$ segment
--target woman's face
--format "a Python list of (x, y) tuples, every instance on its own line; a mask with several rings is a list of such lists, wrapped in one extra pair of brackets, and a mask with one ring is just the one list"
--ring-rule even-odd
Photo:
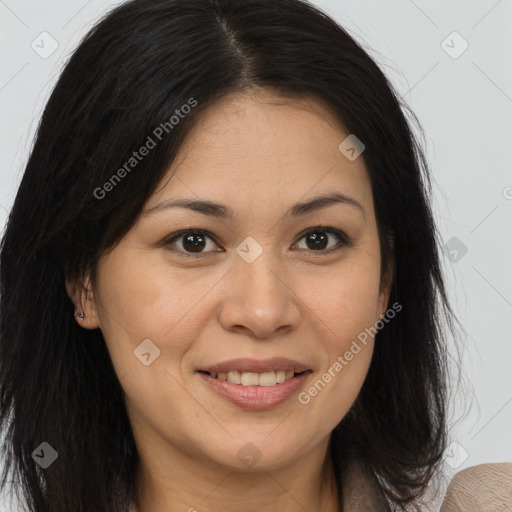
[[(347, 135), (323, 106), (314, 100), (285, 100), (266, 91), (228, 97), (207, 110), (186, 140), (163, 182), (144, 207), (144, 212), (123, 240), (99, 261), (97, 284), (85, 307), (86, 319), (78, 321), (86, 328), (100, 327), (125, 394), (128, 413), (140, 451), (157, 457), (171, 450), (197, 462), (234, 468), (274, 469), (302, 456), (325, 441), (355, 401), (367, 373), (373, 349), (373, 338), (367, 335), (365, 345), (357, 338), (386, 312), (388, 291), (380, 288), (380, 250), (370, 183), (362, 156), (351, 160), (338, 148)], [(207, 201), (221, 206), (196, 208), (171, 206), (172, 201)], [(202, 373), (207, 370), (232, 371), (229, 382)], [(191, 229), (201, 232), (173, 239), (173, 234)], [(336, 195), (347, 200), (315, 201), (319, 197)], [(291, 375), (283, 372), (304, 372), (285, 382), (275, 382)]]

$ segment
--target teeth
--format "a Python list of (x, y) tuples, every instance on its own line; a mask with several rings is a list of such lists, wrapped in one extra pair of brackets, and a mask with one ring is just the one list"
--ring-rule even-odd
[(277, 381), (277, 379), (276, 372), (272, 371), (273, 372), (266, 372), (259, 374), (259, 380), (258, 385), (261, 386), (272, 386), (276, 385)]
[(285, 381), (286, 380), (287, 372), (285, 371), (277, 371), (276, 374), (276, 379), (277, 383), (281, 383)]
[(210, 372), (210, 375), (221, 380), (225, 380), (231, 383), (244, 385), (245, 386), (261, 386), (265, 387), (269, 386), (273, 386), (279, 383), (282, 383), (294, 377), (294, 371), (274, 371), (259, 373), (230, 371), (228, 372)]
[(229, 382), (237, 384), (241, 384), (242, 382), (241, 377), (241, 373), (237, 371), (231, 371), (227, 373), (227, 379)]
[(247, 386), (255, 386), (259, 385), (259, 374), (257, 373), (252, 373), (242, 372), (241, 375), (241, 381), (242, 385)]

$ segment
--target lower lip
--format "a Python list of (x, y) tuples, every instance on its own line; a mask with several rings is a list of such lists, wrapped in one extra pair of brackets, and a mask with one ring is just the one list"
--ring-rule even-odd
[(198, 372), (199, 376), (215, 391), (230, 402), (244, 409), (261, 410), (272, 408), (280, 404), (285, 401), (296, 392), (308, 377), (311, 371), (306, 371), (287, 381), (271, 386), (244, 386), (240, 384), (235, 384), (212, 377), (208, 374)]

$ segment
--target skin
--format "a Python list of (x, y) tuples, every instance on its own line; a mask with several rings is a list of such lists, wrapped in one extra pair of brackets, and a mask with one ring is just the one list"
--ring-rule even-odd
[[(99, 260), (97, 283), (83, 280), (90, 293), (78, 296), (68, 282), (68, 293), (87, 317), (77, 320), (84, 329), (101, 329), (126, 397), (126, 405), (142, 464), (136, 488), (139, 512), (208, 511), (336, 511), (339, 497), (327, 448), (331, 432), (345, 415), (360, 391), (371, 361), (373, 339), (304, 406), (295, 396), (276, 407), (262, 411), (246, 410), (230, 403), (211, 390), (196, 373), (196, 369), (236, 357), (265, 358), (279, 356), (306, 362), (313, 371), (300, 391), (307, 390), (348, 349), (359, 334), (379, 320), (387, 308), (390, 287), (380, 280), (380, 250), (370, 182), (362, 156), (351, 162), (337, 147), (349, 135), (320, 101), (312, 99), (286, 99), (266, 90), (252, 89), (245, 93), (226, 97), (207, 110), (187, 138), (169, 171), (143, 211), (171, 198), (207, 199), (226, 205), (236, 212), (236, 221), (219, 219), (184, 208), (169, 208), (143, 214), (119, 244)], [(334, 191), (350, 196), (361, 204), (363, 211), (342, 202), (295, 217), (282, 217), (292, 205)], [(354, 241), (352, 246), (340, 245), (335, 233), (328, 234), (323, 248), (340, 247), (336, 252), (321, 254), (304, 231), (320, 226), (341, 230)], [(183, 239), (164, 245), (170, 234), (191, 228), (206, 230), (216, 238), (204, 238), (202, 253), (197, 258)], [(133, 355), (143, 339), (150, 339), (161, 351), (159, 356), (147, 367)], [(250, 235), (264, 251), (250, 264), (237, 254), (236, 247)], [(249, 441), (261, 452), (261, 459), (250, 469), (239, 460), (236, 453)]]

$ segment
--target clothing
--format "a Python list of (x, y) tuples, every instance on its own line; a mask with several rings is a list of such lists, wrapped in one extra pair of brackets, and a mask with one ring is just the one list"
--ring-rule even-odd
[[(460, 471), (452, 478), (444, 496), (435, 496), (433, 502), (425, 500), (428, 505), (424, 507), (418, 506), (419, 511), (441, 512), (512, 512), (512, 463), (488, 463), (473, 466)], [(344, 487), (344, 512), (379, 512), (389, 510), (380, 500), (378, 490), (363, 484), (366, 479), (362, 470), (355, 468), (353, 473), (347, 477), (347, 482)]]
[(452, 479), (440, 512), (480, 512), (484, 511), (503, 512), (512, 512), (512, 463), (489, 463), (470, 467), (458, 472)]

